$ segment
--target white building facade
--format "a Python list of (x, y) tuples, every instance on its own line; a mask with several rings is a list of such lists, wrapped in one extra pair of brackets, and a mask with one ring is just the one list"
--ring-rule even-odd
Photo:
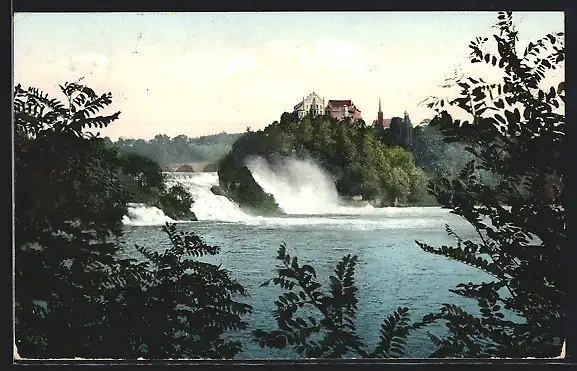
[(308, 96), (303, 98), (301, 102), (294, 106), (294, 110), (297, 114), (299, 119), (303, 117), (308, 114), (313, 116), (322, 115), (325, 113), (325, 106), (324, 99), (314, 92)]

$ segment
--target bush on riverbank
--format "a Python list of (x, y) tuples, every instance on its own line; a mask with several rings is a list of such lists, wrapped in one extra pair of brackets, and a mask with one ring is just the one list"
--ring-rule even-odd
[(165, 186), (166, 178), (159, 164), (141, 155), (135, 153), (119, 151), (113, 147), (109, 147), (108, 150), (113, 152), (118, 151), (119, 167), (118, 176), (129, 196), (128, 202), (137, 203), (143, 203), (147, 205), (158, 207), (169, 217), (176, 220), (197, 220), (194, 214), (191, 210), (194, 201), (186, 189), (179, 185), (175, 185), (169, 188)]

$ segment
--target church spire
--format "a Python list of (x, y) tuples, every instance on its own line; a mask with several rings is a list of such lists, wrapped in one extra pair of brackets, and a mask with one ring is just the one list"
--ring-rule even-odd
[(378, 112), (377, 119), (378, 124), (382, 127), (384, 127), (384, 120), (383, 113), (381, 109), (381, 99), (379, 96), (379, 108)]

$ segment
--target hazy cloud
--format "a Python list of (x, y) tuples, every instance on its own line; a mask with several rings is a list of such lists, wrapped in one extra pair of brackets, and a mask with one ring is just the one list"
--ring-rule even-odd
[[(27, 86), (36, 86), (52, 94), (60, 94), (58, 84), (81, 78), (98, 92), (112, 91), (114, 99), (112, 110), (122, 110), (120, 119), (103, 132), (114, 138), (122, 135), (149, 138), (158, 133), (196, 135), (222, 131), (243, 131), (246, 127), (261, 128), (273, 121), (312, 91), (327, 99), (352, 99), (362, 111), (362, 115), (368, 123), (375, 119), (380, 96), (385, 117), (400, 116), (407, 110), (415, 124), (431, 116), (433, 111), (417, 104), (430, 95), (439, 95), (446, 92), (438, 86), (459, 67), (467, 74), (479, 75), (490, 80), (499, 77), (495, 70), (482, 64), (471, 65), (468, 61), (467, 41), (457, 44), (455, 40), (442, 44), (420, 42), (423, 36), (417, 32), (400, 39), (401, 31), (379, 28), (383, 42), (364, 42), (362, 38), (343, 36), (324, 37), (319, 33), (308, 35), (304, 33), (294, 37), (269, 37), (264, 41), (250, 44), (219, 42), (193, 40), (186, 44), (169, 40), (167, 32), (155, 38), (148, 29), (137, 43), (125, 48), (103, 48), (60, 45), (58, 51), (34, 48), (17, 38), (24, 32), (16, 32), (15, 81)], [(556, 75), (558, 80), (564, 76), (562, 71)]]

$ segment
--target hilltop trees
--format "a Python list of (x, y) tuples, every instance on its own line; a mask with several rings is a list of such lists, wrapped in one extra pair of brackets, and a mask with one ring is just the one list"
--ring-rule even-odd
[(352, 196), (359, 195), (366, 199), (385, 205), (392, 204), (397, 198), (400, 203), (418, 203), (425, 190), (423, 172), (416, 167), (410, 154), (401, 148), (388, 148), (375, 139), (370, 127), (366, 126), (362, 120), (352, 122), (347, 120), (339, 121), (329, 116), (305, 117), (300, 120), (293, 115), (286, 113), (281, 116), (280, 122), (275, 122), (263, 130), (247, 133), (235, 143), (232, 150), (219, 164), (219, 176), (222, 188), (237, 201), (244, 205), (255, 207), (260, 201), (254, 200), (255, 196), (273, 205), (273, 200), (260, 189), (243, 163), (248, 156), (263, 156), (267, 161), (274, 162), (279, 158), (290, 157), (303, 159), (312, 158), (335, 177), (337, 190), (341, 196)]
[(399, 146), (406, 150), (409, 150), (412, 143), (413, 126), (407, 112), (405, 112), (403, 118), (397, 117), (392, 117), (388, 128), (384, 128), (379, 125), (376, 121), (373, 128), (373, 133), (381, 142), (387, 146)]
[(407, 112), (405, 112), (403, 118), (397, 117), (392, 118), (388, 129), (386, 129), (383, 135), (383, 142), (390, 146), (399, 146), (405, 149), (409, 149), (412, 141), (412, 135), (413, 127), (411, 121)]
[[(119, 117), (118, 112), (108, 116), (98, 116), (97, 112), (111, 103), (111, 93), (98, 95), (91, 89), (76, 83), (60, 86), (67, 103), (51, 98), (34, 88), (24, 90), (19, 84), (14, 91), (15, 221), (15, 338), (19, 353), (22, 357), (37, 358), (85, 357), (90, 358), (113, 357), (118, 358), (231, 357), (242, 349), (238, 342), (223, 340), (223, 332), (246, 327), (240, 316), (250, 312), (251, 306), (235, 301), (236, 297), (246, 295), (245, 290), (220, 267), (197, 260), (204, 255), (218, 254), (218, 248), (206, 245), (197, 235), (177, 233), (171, 225), (164, 228), (173, 246), (162, 252), (137, 246), (132, 258), (124, 258), (126, 252), (115, 239), (122, 234), (121, 223), (130, 196), (118, 176), (122, 171), (122, 162), (117, 151), (109, 147), (103, 139), (86, 133), (87, 128), (103, 128)], [(153, 176), (141, 181), (158, 185), (159, 180)]]

